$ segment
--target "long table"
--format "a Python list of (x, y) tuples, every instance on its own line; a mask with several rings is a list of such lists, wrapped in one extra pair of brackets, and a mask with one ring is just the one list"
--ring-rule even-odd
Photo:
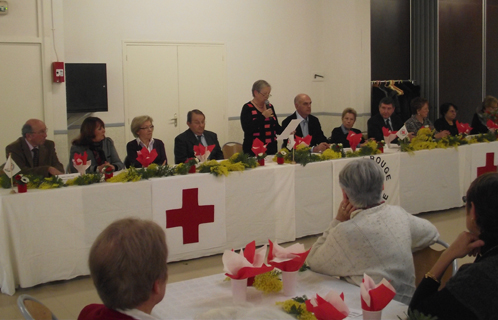
[[(247, 288), (247, 302), (240, 305), (233, 305), (230, 281), (224, 281), (224, 273), (175, 283), (167, 284), (165, 298), (155, 306), (152, 313), (159, 319), (278, 319), (294, 319), (279, 308), (275, 303), (289, 299), (282, 292), (278, 293), (265, 294), (252, 287)], [(337, 278), (315, 273), (309, 270), (298, 274), (298, 278), (296, 290), (296, 296), (306, 295), (309, 299), (318, 294), (323, 298), (331, 290), (344, 294), (344, 300), (350, 311), (350, 316), (345, 319), (362, 319), (361, 314), (360, 288)], [(382, 319), (404, 319), (407, 306), (399, 302), (392, 300), (382, 312)]]
[[(154, 179), (131, 183), (106, 183), (49, 190), (30, 190), (24, 194), (9, 194), (9, 190), (0, 190), (0, 283), (2, 292), (13, 295), (17, 286), (28, 287), (51, 281), (67, 279), (89, 274), (87, 259), (89, 248), (98, 234), (114, 220), (126, 217), (136, 217), (153, 220), (165, 228), (171, 261), (188, 259), (220, 253), (227, 249), (238, 249), (254, 239), (258, 245), (274, 240), (280, 243), (291, 241), (304, 236), (321, 233), (331, 221), (343, 197), (338, 182), (338, 173), (351, 158), (309, 164), (305, 166), (271, 164), (242, 172), (233, 172), (227, 177), (216, 177), (210, 174), (195, 174)], [(421, 151), (411, 154), (390, 151), (370, 158), (384, 170), (386, 179), (383, 197), (389, 204), (400, 205), (413, 214), (456, 207), (463, 205), (461, 198), (471, 181), (483, 170), (497, 170), (495, 157), (498, 153), (498, 142), (462, 146), (458, 148)], [(195, 213), (203, 214), (203, 218), (195, 217)]]

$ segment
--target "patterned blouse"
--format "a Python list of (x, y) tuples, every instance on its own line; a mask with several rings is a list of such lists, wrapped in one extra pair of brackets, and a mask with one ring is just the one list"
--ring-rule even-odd
[(273, 110), (273, 117), (265, 118), (259, 110), (254, 106), (252, 102), (248, 102), (243, 106), (240, 117), (242, 128), (244, 132), (243, 152), (253, 155), (252, 149), (253, 140), (257, 138), (267, 145), (267, 154), (275, 154), (277, 151), (277, 146), (276, 135), (281, 133), (281, 129), (273, 105), (270, 104), (266, 107)]

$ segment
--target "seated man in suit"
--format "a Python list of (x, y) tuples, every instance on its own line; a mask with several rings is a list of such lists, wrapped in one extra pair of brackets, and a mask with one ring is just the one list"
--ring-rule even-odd
[(175, 156), (175, 164), (184, 163), (187, 159), (195, 157), (194, 151), (193, 147), (202, 143), (204, 146), (215, 145), (209, 157), (209, 160), (219, 160), (224, 159), (223, 153), (219, 144), (216, 133), (210, 131), (204, 130), (205, 126), (205, 115), (199, 110), (195, 109), (188, 112), (187, 119), (187, 124), (189, 128), (175, 138), (174, 154)]
[[(291, 120), (296, 119), (303, 119), (296, 129), (295, 135), (303, 138), (308, 135), (312, 136), (310, 147), (312, 147), (312, 152), (322, 152), (331, 146), (327, 143), (327, 139), (323, 133), (320, 123), (317, 117), (311, 115), (311, 106), (312, 102), (310, 97), (305, 94), (299, 94), (295, 97), (294, 101), (296, 112), (284, 119), (282, 123), (283, 128), (287, 127)], [(284, 141), (283, 147), (285, 147), (288, 141)]]
[[(379, 103), (379, 114), (373, 116), (369, 119), (367, 123), (368, 129), (368, 138), (373, 138), (377, 141), (385, 140), (384, 139), (382, 128), (385, 127), (392, 131), (398, 131), (402, 127), (404, 123), (400, 117), (394, 114), (395, 109), (394, 104), (392, 99), (388, 97), (384, 97)], [(396, 139), (392, 142), (397, 142), (397, 137)]]
[(22, 136), (6, 147), (6, 154), (7, 158), (11, 154), (12, 160), (20, 167), (22, 174), (29, 174), (40, 175), (46, 177), (50, 175), (59, 175), (64, 173), (64, 167), (59, 161), (55, 149), (55, 145), (53, 141), (47, 139), (47, 128), (43, 121), (36, 119), (30, 119), (22, 126)]
[(133, 218), (126, 218), (114, 222), (104, 229), (96, 239), (91, 247), (88, 261), (92, 280), (101, 299), (103, 304), (92, 304), (85, 306), (78, 316), (78, 320), (127, 320), (140, 319), (145, 320), (160, 319), (153, 312), (154, 306), (163, 300), (165, 293), (168, 276), (167, 265), (168, 248), (166, 244), (165, 233), (159, 225), (152, 221)]

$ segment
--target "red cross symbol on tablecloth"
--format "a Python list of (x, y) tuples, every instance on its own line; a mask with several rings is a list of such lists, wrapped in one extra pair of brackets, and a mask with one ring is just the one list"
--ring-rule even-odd
[(495, 154), (493, 153), (486, 153), (486, 165), (483, 167), (478, 167), (477, 170), (477, 176), (479, 176), (485, 173), (490, 172), (497, 172), (497, 166), (494, 165), (494, 160)]
[(166, 210), (166, 228), (183, 227), (183, 244), (194, 243), (199, 242), (199, 225), (201, 224), (214, 222), (214, 205), (210, 205), (198, 206), (198, 188), (191, 189), (184, 189), (183, 192), (182, 208), (178, 209)]

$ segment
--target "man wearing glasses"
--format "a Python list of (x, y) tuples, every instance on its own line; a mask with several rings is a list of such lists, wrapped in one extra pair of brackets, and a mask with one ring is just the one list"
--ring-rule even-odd
[(11, 154), (12, 160), (20, 167), (22, 174), (32, 174), (47, 177), (51, 175), (59, 175), (64, 173), (63, 165), (59, 161), (55, 149), (55, 145), (53, 141), (47, 139), (47, 128), (43, 121), (36, 119), (30, 119), (22, 126), (22, 137), (21, 137), (6, 147), (6, 154), (7, 158)]

